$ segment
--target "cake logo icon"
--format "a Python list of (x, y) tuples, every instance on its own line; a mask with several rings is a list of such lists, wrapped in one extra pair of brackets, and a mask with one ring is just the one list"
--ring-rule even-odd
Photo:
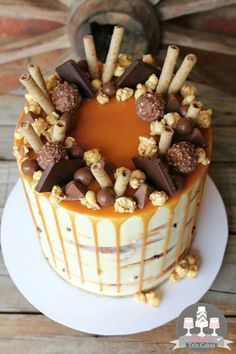
[(218, 310), (215, 306), (209, 304), (197, 303), (186, 308), (180, 315), (177, 320), (176, 327), (176, 331), (178, 339), (170, 342), (175, 345), (172, 350), (180, 348), (186, 348), (196, 352), (204, 352), (211, 351), (216, 348), (224, 348), (230, 350), (229, 344), (233, 342), (224, 338), (227, 333), (227, 325), (226, 320), (222, 312)]

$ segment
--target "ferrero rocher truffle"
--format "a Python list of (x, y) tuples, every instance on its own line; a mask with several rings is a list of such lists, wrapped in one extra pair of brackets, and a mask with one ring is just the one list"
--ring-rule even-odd
[(197, 161), (194, 147), (192, 144), (182, 141), (184, 142), (177, 143), (168, 149), (168, 151), (166, 155), (166, 159), (170, 166), (177, 172), (181, 174), (188, 174), (192, 173), (195, 169), (197, 165)]
[(105, 207), (111, 206), (114, 205), (115, 201), (115, 193), (113, 189), (109, 187), (107, 187), (100, 189), (97, 193), (97, 200), (100, 206)]
[(61, 83), (56, 86), (52, 92), (52, 101), (56, 109), (60, 112), (66, 112), (73, 111), (77, 110), (80, 104), (81, 100), (81, 96), (79, 90), (77, 86), (73, 84), (69, 84), (69, 83), (65, 81), (64, 83)]
[(68, 157), (67, 153), (67, 149), (60, 143), (56, 142), (47, 142), (40, 150), (38, 154), (37, 160), (39, 165), (42, 169), (46, 169), (46, 168), (50, 162), (56, 163), (67, 159)]
[(162, 96), (156, 93), (147, 92), (139, 97), (136, 101), (136, 111), (139, 117), (145, 121), (151, 122), (157, 120), (163, 116), (165, 112), (165, 101)]

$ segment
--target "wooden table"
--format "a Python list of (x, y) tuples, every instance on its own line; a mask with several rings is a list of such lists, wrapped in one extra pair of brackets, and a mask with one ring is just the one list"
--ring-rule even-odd
[[(11, 280), (1, 257), (0, 262), (0, 354), (36, 354), (40, 353), (49, 354), (83, 353), (132, 354), (170, 353), (173, 346), (169, 342), (176, 338), (175, 327), (175, 320), (156, 330), (140, 334), (121, 337), (106, 337), (86, 334), (69, 329), (50, 320), (40, 313), (24, 299)], [(236, 342), (236, 198), (236, 112), (235, 97), (205, 85), (199, 84), (200, 98), (207, 106), (214, 108), (213, 130), (214, 134), (214, 149), (212, 161), (210, 168), (210, 174), (215, 182), (223, 197), (228, 213), (230, 236), (222, 268), (211, 288), (202, 299), (203, 302), (212, 303), (224, 312), (227, 318), (228, 326), (228, 333), (227, 338)], [(24, 100), (20, 94), (0, 95), (0, 212), (1, 214), (8, 195), (17, 179), (17, 169), (12, 154), (12, 145), (14, 126), (23, 106)], [(236, 353), (236, 343), (230, 346)], [(214, 350), (214, 353), (226, 352), (222, 350)], [(178, 353), (186, 353), (186, 350), (178, 350)], [(212, 252), (212, 257), (218, 256)], [(206, 238), (212, 236), (206, 234)]]

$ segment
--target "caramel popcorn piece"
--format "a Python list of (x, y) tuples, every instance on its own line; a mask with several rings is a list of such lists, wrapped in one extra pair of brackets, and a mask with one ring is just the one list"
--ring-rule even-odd
[(75, 138), (71, 137), (67, 137), (64, 143), (66, 148), (69, 148), (67, 149), (71, 148), (77, 144)]
[(153, 65), (155, 61), (154, 60), (153, 56), (150, 54), (146, 54), (142, 56), (142, 61), (148, 64)]
[(92, 83), (90, 83), (93, 88), (96, 92), (100, 90), (98, 89), (100, 89), (102, 85), (102, 81), (98, 79), (95, 79), (90, 82)]
[(20, 140), (23, 139), (23, 135), (21, 131), (21, 129), (17, 129), (14, 133), (14, 137), (16, 140)]
[(46, 83), (46, 85), (47, 89), (49, 92), (53, 90), (60, 82), (60, 78), (56, 75), (51, 75), (47, 78)]
[(137, 170), (132, 171), (131, 176), (130, 174), (130, 179), (129, 183), (131, 188), (136, 189), (137, 189), (145, 182), (146, 176), (143, 172), (137, 169)]
[(189, 270), (189, 266), (188, 262), (184, 259), (180, 261), (175, 268), (175, 271), (179, 277), (180, 278), (182, 279), (183, 278), (186, 276)]
[(37, 185), (43, 174), (42, 170), (37, 170), (39, 171), (34, 172), (32, 179), (31, 188), (33, 191)]
[(195, 96), (197, 95), (197, 89), (196, 87), (191, 85), (192, 86), (189, 86), (185, 84), (183, 84), (180, 91), (182, 96), (185, 97), (192, 95)]
[(185, 97), (184, 98), (182, 101), (182, 105), (189, 105), (195, 101), (196, 97), (193, 95), (189, 95)]
[(100, 207), (97, 202), (95, 193), (92, 191), (87, 191), (85, 197), (80, 199), (81, 204), (85, 206), (89, 209), (95, 210), (99, 210), (100, 208)]
[(192, 264), (194, 265), (190, 265), (189, 268), (187, 275), (189, 279), (193, 279), (197, 277), (199, 269), (198, 268), (197, 264)]
[(132, 198), (126, 197), (123, 196), (116, 199), (114, 206), (114, 210), (115, 212), (124, 213), (133, 213), (136, 207), (136, 203)]
[(197, 258), (192, 254), (188, 254), (180, 261), (178, 263), (171, 274), (170, 275), (169, 280), (171, 283), (175, 283), (184, 278), (185, 278), (187, 275), (189, 279), (193, 279), (197, 277), (199, 269)]
[(117, 64), (115, 69), (114, 71), (114, 75), (115, 77), (119, 77), (124, 73), (125, 69), (124, 67), (119, 64)]
[(154, 90), (155, 90), (158, 83), (158, 78), (155, 74), (151, 74), (153, 75), (150, 75), (148, 79), (145, 83), (145, 85), (148, 89), (153, 91)]
[(119, 53), (118, 60), (120, 65), (124, 68), (128, 68), (128, 67), (132, 62), (132, 56), (128, 54), (125, 54), (121, 53), (120, 55)]
[(38, 118), (37, 120), (36, 118), (32, 124), (32, 128), (33, 127), (37, 135), (45, 135), (48, 128), (49, 127), (47, 122), (42, 118)]
[(31, 102), (28, 102), (24, 108), (24, 112), (27, 113), (30, 111), (38, 115), (41, 113), (41, 108), (38, 103), (34, 101), (29, 101)]
[(147, 302), (146, 298), (145, 293), (141, 292), (139, 292), (135, 294), (134, 297), (134, 298), (136, 302), (146, 304)]
[(155, 156), (158, 149), (156, 143), (155, 139), (152, 137), (139, 136), (139, 140), (140, 142), (138, 148), (138, 152), (140, 156), (147, 157), (153, 157)]
[(116, 100), (119, 101), (125, 101), (132, 97), (134, 93), (134, 90), (130, 88), (126, 87), (125, 88), (121, 88), (116, 91)]
[(174, 128), (176, 125), (178, 121), (181, 117), (177, 112), (171, 112), (173, 113), (169, 113), (165, 114), (163, 118), (168, 126), (172, 128)]
[(98, 149), (93, 149), (89, 150), (84, 153), (84, 157), (83, 157), (85, 162), (88, 167), (89, 167), (95, 163), (100, 161), (103, 158)]
[(199, 147), (195, 149), (196, 156), (197, 160), (197, 162), (202, 164), (202, 165), (206, 166), (210, 164), (210, 160), (207, 158), (205, 150), (202, 148)]
[(212, 113), (212, 109), (208, 109), (206, 110), (202, 110), (200, 111), (198, 116), (196, 120), (196, 124), (201, 128), (206, 128), (210, 127), (211, 123)]
[(164, 127), (165, 127), (165, 120), (163, 119), (160, 121), (156, 121), (158, 120), (151, 122), (150, 127), (150, 135), (153, 136), (157, 135), (161, 135)]
[(109, 102), (109, 96), (105, 94), (100, 92), (97, 96), (96, 98), (99, 104), (102, 105), (103, 105)]
[(55, 204), (59, 204), (60, 203), (64, 200), (66, 199), (66, 197), (64, 193), (62, 192), (62, 188), (59, 186), (55, 185), (53, 188), (49, 197), (50, 202), (55, 205)]
[(135, 90), (134, 96), (136, 100), (141, 96), (147, 92), (148, 92), (148, 87), (144, 85), (140, 84), (139, 83), (136, 87), (136, 92)]
[(158, 307), (160, 304), (160, 298), (158, 294), (153, 291), (150, 291), (145, 294), (146, 296), (147, 303), (152, 307)]
[(154, 192), (150, 194), (149, 198), (154, 206), (158, 206), (160, 207), (164, 205), (168, 199), (168, 195), (163, 191), (154, 191)]
[(46, 122), (50, 125), (55, 125), (59, 119), (59, 115), (55, 112), (52, 112), (51, 114), (46, 117)]
[(21, 161), (22, 159), (28, 155), (29, 151), (28, 147), (24, 146), (26, 145), (21, 144), (19, 145), (17, 145), (13, 146), (13, 155), (16, 159)]

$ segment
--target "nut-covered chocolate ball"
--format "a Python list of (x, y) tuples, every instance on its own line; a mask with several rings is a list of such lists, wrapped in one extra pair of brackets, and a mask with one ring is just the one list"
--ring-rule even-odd
[(24, 175), (32, 177), (34, 173), (35, 172), (39, 170), (40, 168), (39, 164), (38, 164), (37, 160), (29, 158), (25, 159), (21, 165), (21, 170)]
[(93, 180), (94, 178), (93, 174), (91, 172), (87, 167), (83, 167), (76, 170), (76, 172), (74, 174), (74, 179), (75, 181), (80, 183), (86, 186), (89, 186)]
[(109, 187), (108, 187), (100, 189), (97, 193), (97, 200), (100, 206), (105, 207), (111, 206), (114, 205), (115, 201), (115, 193), (113, 189)]
[(177, 122), (175, 129), (175, 131), (178, 135), (183, 136), (187, 135), (191, 133), (194, 127), (194, 124), (192, 120), (188, 118), (181, 117)]
[(84, 155), (85, 150), (80, 146), (78, 145), (76, 145), (68, 149), (68, 151), (70, 158), (80, 158), (82, 159)]
[(38, 154), (37, 160), (39, 165), (42, 169), (46, 169), (46, 168), (50, 162), (56, 163), (67, 159), (68, 157), (67, 150), (61, 143), (55, 142), (47, 142), (40, 150)]
[(81, 96), (79, 90), (77, 86), (73, 84), (69, 84), (69, 83), (65, 81), (66, 82), (58, 84), (53, 90), (52, 93), (52, 101), (56, 109), (60, 112), (64, 112), (73, 111), (77, 110), (80, 104), (81, 100)]
[(162, 96), (156, 93), (147, 92), (139, 97), (136, 101), (136, 111), (139, 117), (145, 121), (151, 122), (163, 117), (163, 116), (165, 112), (165, 101), (162, 97)]
[(65, 121), (66, 125), (66, 133), (67, 133), (74, 129), (74, 128), (76, 124), (77, 118), (76, 120), (76, 115), (74, 113), (70, 112), (65, 112), (60, 118), (61, 121)]
[(177, 143), (168, 149), (166, 156), (167, 161), (172, 168), (179, 173), (184, 174), (188, 174), (192, 173), (195, 169), (197, 165), (197, 161), (196, 156), (195, 149), (193, 145), (187, 142), (182, 141), (184, 142)]
[(111, 82), (106, 82), (108, 83), (104, 83), (102, 86), (102, 92), (110, 97), (114, 96), (116, 93), (116, 89), (115, 85)]

